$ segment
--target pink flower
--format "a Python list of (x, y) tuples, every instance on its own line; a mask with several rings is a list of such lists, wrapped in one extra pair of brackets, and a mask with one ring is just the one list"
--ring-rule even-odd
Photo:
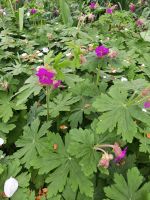
[(144, 108), (147, 108), (145, 109), (150, 108), (150, 101), (148, 101), (144, 103)]
[(89, 7), (92, 9), (95, 9), (97, 6), (95, 2), (91, 2)]
[(123, 150), (121, 150), (120, 146), (116, 143), (115, 142), (114, 147), (113, 149), (116, 157), (115, 160), (115, 162), (120, 162), (123, 158), (124, 160), (125, 155), (126, 157), (127, 147)]
[(45, 85), (49, 85), (53, 84), (53, 79), (55, 75), (54, 71), (50, 71), (45, 68), (39, 68), (36, 74), (36, 76), (38, 76), (40, 84)]
[(113, 59), (114, 58), (116, 58), (118, 54), (116, 51), (111, 50), (108, 56)]
[(56, 89), (61, 85), (61, 80), (54, 80), (53, 83), (53, 88)]
[(97, 57), (102, 58), (109, 53), (109, 49), (102, 45), (100, 46), (98, 46), (95, 50), (95, 54), (96, 52)]
[(56, 74), (53, 70), (49, 70), (43, 67), (40, 67), (37, 72), (36, 75), (37, 77), (38, 75), (39, 81), (40, 84), (46, 86), (50, 86), (50, 85), (54, 88), (52, 89), (57, 89), (61, 84), (61, 80), (55, 80), (55, 74)]
[(91, 13), (87, 16), (89, 21), (94, 21), (95, 17), (95, 15)]
[(131, 12), (134, 13), (136, 9), (135, 4), (131, 3), (129, 6)]
[(136, 25), (139, 27), (143, 25), (144, 23), (145, 22), (141, 19), (139, 19), (136, 21)]
[(113, 13), (113, 9), (111, 8), (107, 8), (106, 11), (107, 14), (112, 14)]
[(35, 8), (33, 8), (30, 10), (30, 14), (32, 14), (32, 15), (38, 12), (37, 11)]

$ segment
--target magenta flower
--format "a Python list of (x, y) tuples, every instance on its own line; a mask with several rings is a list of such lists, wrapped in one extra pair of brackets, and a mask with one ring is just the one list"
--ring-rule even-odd
[(37, 13), (37, 10), (34, 8), (33, 7), (30, 11), (30, 15), (31, 13), (32, 15)]
[(131, 12), (134, 13), (136, 9), (136, 8), (135, 4), (131, 3), (129, 6)]
[(91, 2), (89, 7), (91, 8), (89, 9), (95, 9), (96, 7), (96, 3), (95, 2)]
[(53, 83), (53, 79), (55, 75), (54, 71), (50, 71), (45, 68), (39, 68), (38, 72), (37, 70), (36, 76), (38, 76), (40, 84), (45, 85), (52, 85)]
[(144, 107), (145, 109), (150, 108), (150, 101), (148, 101), (144, 103)]
[(102, 46), (98, 46), (95, 50), (95, 54), (96, 52), (97, 57), (102, 58), (109, 53), (109, 48), (104, 47), (106, 46), (100, 45)]
[(107, 8), (106, 11), (107, 14), (112, 14), (113, 13), (113, 9), (109, 8)]
[(121, 150), (120, 154), (115, 158), (115, 162), (120, 162), (123, 158), (124, 160), (125, 155), (126, 157), (127, 147), (123, 150)]
[(143, 25), (144, 23), (145, 22), (141, 19), (139, 19), (136, 21), (136, 25), (139, 27)]

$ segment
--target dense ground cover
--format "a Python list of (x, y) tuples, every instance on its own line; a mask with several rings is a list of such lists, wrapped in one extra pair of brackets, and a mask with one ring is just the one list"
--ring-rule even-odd
[(0, 5), (0, 127), (0, 199), (23, 200), (127, 200), (150, 200), (150, 162), (149, 158), (150, 150), (150, 26), (150, 2), (145, 0), (135, 1), (89, 1), (61, 0), (57, 1), (39, 0), (18, 0), (10, 1), (1, 0)]

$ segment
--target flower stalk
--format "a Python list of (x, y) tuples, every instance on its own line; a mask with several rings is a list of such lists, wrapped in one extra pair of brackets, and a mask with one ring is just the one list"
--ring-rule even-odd
[(49, 86), (46, 86), (46, 98), (47, 112), (47, 123), (49, 121), (50, 115), (49, 102), (51, 90)]

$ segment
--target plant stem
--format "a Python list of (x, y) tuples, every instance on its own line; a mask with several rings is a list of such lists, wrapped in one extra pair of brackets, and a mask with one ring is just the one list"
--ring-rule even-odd
[(50, 94), (50, 90), (49, 86), (46, 86), (46, 97), (47, 111), (47, 123), (49, 120), (50, 115), (49, 110), (49, 100)]
[(98, 68), (97, 77), (96, 84), (98, 87), (98, 85), (100, 78), (100, 64), (98, 64)]
[(12, 12), (15, 18), (15, 13), (11, 0), (9, 0), (9, 2)]

